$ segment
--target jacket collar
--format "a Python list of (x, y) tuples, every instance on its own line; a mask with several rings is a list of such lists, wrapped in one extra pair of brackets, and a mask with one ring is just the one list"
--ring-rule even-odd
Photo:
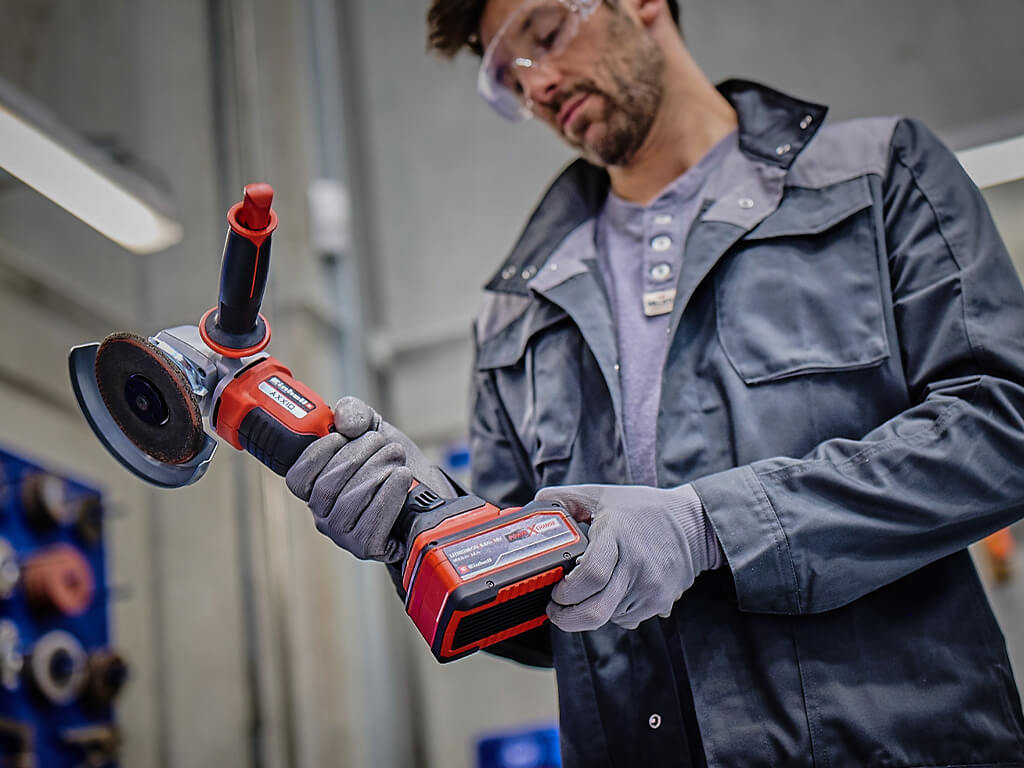
[[(605, 202), (610, 179), (604, 169), (578, 159), (569, 165), (550, 187), (533, 213), (507, 260), (486, 285), (486, 290), (526, 295), (530, 293), (527, 283), (534, 277), (565, 238), (587, 220), (596, 216)], [(788, 96), (766, 86), (744, 80), (732, 79), (719, 84), (718, 89), (737, 111), (739, 126), (739, 148), (752, 160), (785, 173), (820, 127), (827, 112), (827, 107)]]

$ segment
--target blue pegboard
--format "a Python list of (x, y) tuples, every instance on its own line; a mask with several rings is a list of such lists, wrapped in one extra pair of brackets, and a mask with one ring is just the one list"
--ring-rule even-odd
[[(100, 762), (97, 755), (104, 750), (73, 742), (87, 736), (116, 737), (111, 703), (83, 694), (62, 705), (46, 700), (30, 677), (29, 661), (39, 639), (50, 633), (64, 631), (77, 640), (88, 655), (110, 650), (109, 605), (110, 590), (107, 575), (105, 538), (102, 534), (103, 498), (99, 489), (64, 475), (49, 482), (48, 488), (61, 488), (67, 510), (90, 510), (91, 527), (75, 519), (44, 525), (30, 523), (24, 503), (26, 485), (45, 475), (54, 475), (43, 466), (0, 448), (0, 536), (10, 544), (21, 569), (21, 580), (9, 598), (0, 599), (0, 626), (15, 627), (25, 666), (12, 689), (0, 683), (0, 765), (33, 766), (24, 755), (16, 761), (2, 752), (18, 735), (10, 729), (14, 722), (31, 732), (35, 767), (44, 768), (115, 766), (113, 761)], [(43, 610), (30, 602), (25, 585), (25, 565), (34, 557), (59, 544), (68, 545), (82, 555), (93, 573), (94, 593), (86, 611), (76, 616), (64, 615), (55, 610)], [(7, 659), (8, 685), (12, 684), (11, 670), (14, 659)], [(58, 653), (53, 668), (58, 669), (67, 659)]]

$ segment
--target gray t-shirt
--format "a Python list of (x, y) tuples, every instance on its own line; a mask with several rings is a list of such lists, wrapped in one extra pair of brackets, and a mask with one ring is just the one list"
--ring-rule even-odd
[(631, 203), (610, 192), (597, 222), (596, 239), (599, 268), (607, 288), (618, 339), (621, 387), (623, 396), (625, 441), (634, 483), (656, 486), (655, 441), (661, 383), (674, 290), (682, 267), (685, 241), (693, 222), (700, 210), (705, 191), (729, 154), (738, 151), (738, 136), (734, 131), (718, 143), (695, 165), (674, 181), (648, 207)]

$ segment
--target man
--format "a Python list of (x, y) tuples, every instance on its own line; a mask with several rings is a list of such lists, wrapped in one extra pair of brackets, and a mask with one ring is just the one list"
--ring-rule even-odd
[[(504, 116), (542, 118), (582, 156), (553, 183), (488, 289), (488, 302), (477, 323), (472, 430), (473, 491), (500, 506), (556, 498), (593, 527), (583, 562), (554, 590), (549, 625), (494, 648), (525, 663), (554, 665), (558, 680), (563, 757), (566, 766), (1024, 766), (1024, 719), (1004, 645), (965, 547), (1022, 516), (1024, 500), (1024, 294), (980, 196), (952, 156), (924, 126), (901, 118), (823, 125), (826, 109), (741, 80), (713, 88), (689, 55), (667, 0), (434, 0), (429, 16), (432, 47), (451, 56), (465, 46), (482, 56), (479, 91)], [(312, 506), (319, 528), (358, 556), (394, 562), (405, 546), (388, 535), (412, 472), (445, 487), (412, 444), (387, 423), (367, 432), (376, 415), (359, 401), (346, 400), (336, 410), (339, 432), (313, 445), (289, 476), (289, 486)]]

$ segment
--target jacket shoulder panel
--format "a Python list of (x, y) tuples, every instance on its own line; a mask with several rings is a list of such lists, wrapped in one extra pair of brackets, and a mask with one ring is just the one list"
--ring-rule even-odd
[(856, 119), (824, 126), (796, 159), (789, 172), (786, 183), (790, 186), (818, 189), (865, 175), (885, 175), (889, 164), (890, 148), (894, 132), (902, 118), (894, 116)]

